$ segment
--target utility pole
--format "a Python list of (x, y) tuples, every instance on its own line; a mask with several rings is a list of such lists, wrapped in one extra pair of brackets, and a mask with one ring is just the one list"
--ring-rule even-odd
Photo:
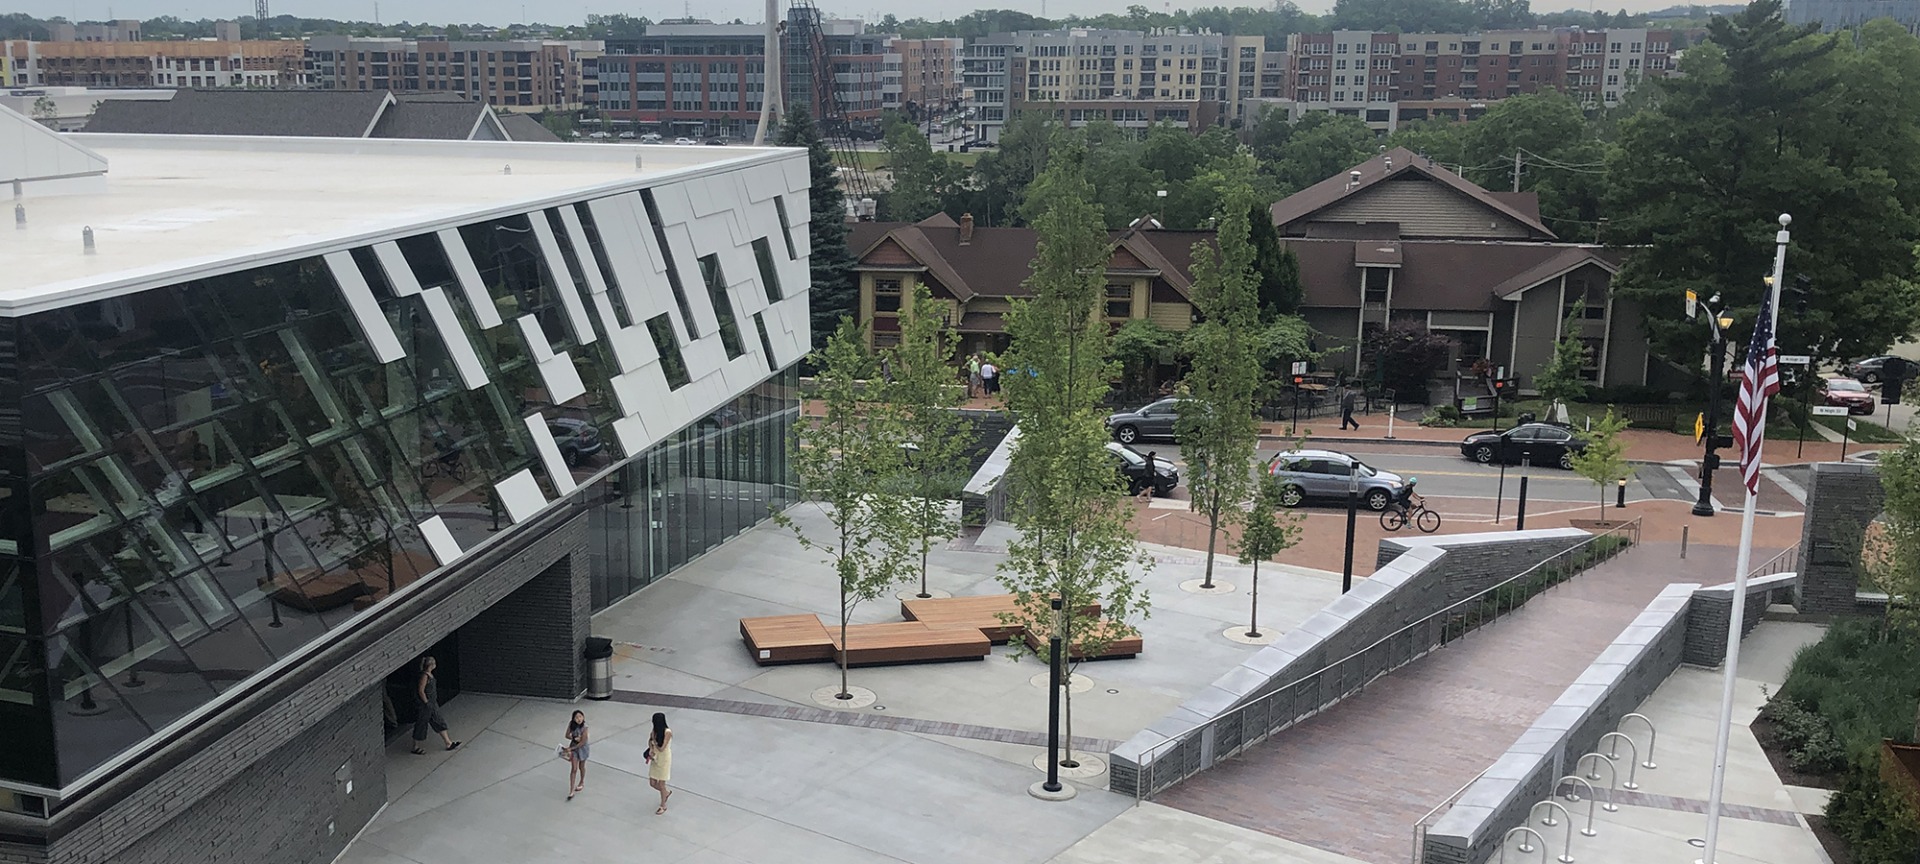
[(762, 89), (762, 107), (759, 120), (752, 143), (756, 146), (764, 145), (768, 139), (769, 129), (781, 116), (778, 111), (778, 96), (780, 92), (780, 82), (779, 67), (782, 62), (778, 29), (778, 0), (766, 0), (765, 7)]
[(1516, 193), (1520, 191), (1520, 179), (1522, 168), (1523, 151), (1516, 148), (1512, 173), (1512, 191)]

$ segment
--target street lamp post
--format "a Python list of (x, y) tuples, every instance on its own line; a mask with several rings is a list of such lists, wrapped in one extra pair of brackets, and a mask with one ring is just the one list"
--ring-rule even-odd
[(1063, 789), (1059, 777), (1059, 762), (1061, 698), (1062, 634), (1063, 624), (1062, 599), (1056, 595), (1050, 602), (1053, 620), (1049, 648), (1049, 683), (1050, 687), (1047, 778), (1042, 788), (1049, 793), (1058, 793)]
[(1345, 556), (1343, 570), (1343, 594), (1351, 590), (1354, 567), (1354, 551), (1356, 536), (1358, 497), (1358, 484), (1357, 473), (1349, 473), (1348, 503)]
[(1725, 362), (1726, 344), (1724, 328), (1731, 325), (1731, 318), (1723, 318), (1719, 312), (1709, 308), (1707, 312), (1712, 331), (1709, 405), (1705, 427), (1705, 451), (1701, 466), (1698, 499), (1691, 511), (1696, 516), (1715, 516), (1712, 494), (1712, 482), (1714, 471), (1718, 466), (1717, 450), (1719, 414)]

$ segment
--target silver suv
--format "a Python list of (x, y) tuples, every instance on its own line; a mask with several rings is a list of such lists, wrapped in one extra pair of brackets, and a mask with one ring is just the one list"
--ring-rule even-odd
[(1398, 474), (1379, 470), (1348, 454), (1326, 450), (1293, 450), (1277, 454), (1268, 464), (1268, 475), (1283, 485), (1282, 503), (1290, 507), (1297, 506), (1309, 499), (1345, 499), (1351, 479), (1357, 474), (1360, 502), (1371, 511), (1382, 511), (1402, 489), (1404, 481)]

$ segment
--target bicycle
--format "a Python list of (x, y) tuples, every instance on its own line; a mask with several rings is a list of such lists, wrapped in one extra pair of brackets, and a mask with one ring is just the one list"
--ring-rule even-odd
[(1392, 507), (1382, 513), (1380, 519), (1382, 527), (1389, 531), (1397, 531), (1411, 522), (1423, 533), (1433, 533), (1439, 528), (1442, 520), (1438, 513), (1426, 508), (1423, 500), (1419, 500), (1416, 495), (1416, 500), (1409, 503), (1404, 509)]

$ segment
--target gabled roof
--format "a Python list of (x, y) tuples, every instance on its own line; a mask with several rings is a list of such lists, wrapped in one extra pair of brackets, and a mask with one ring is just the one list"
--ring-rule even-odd
[[(1529, 213), (1524, 199), (1496, 195), (1456, 174), (1421, 157), (1404, 147), (1397, 147), (1319, 182), (1272, 205), (1270, 212), (1276, 227), (1301, 221), (1351, 195), (1393, 178), (1407, 178), (1410, 173), (1444, 185), (1485, 207), (1519, 223), (1538, 235), (1537, 239), (1554, 239), (1556, 235), (1539, 220), (1536, 197)], [(1352, 171), (1360, 172), (1358, 184), (1353, 186)]]
[(87, 132), (108, 133), (417, 139), (435, 140), (559, 140), (555, 137), (526, 138), (510, 135), (490, 107), (453, 93), (394, 94), (388, 91), (332, 91), (302, 90), (182, 89), (166, 100), (106, 100), (89, 121)]
[(1617, 273), (1619, 269), (1619, 254), (1613, 250), (1595, 246), (1567, 246), (1558, 254), (1494, 286), (1491, 293), (1503, 300), (1520, 300), (1525, 292), (1548, 282), (1589, 263), (1596, 265), (1611, 273)]
[(510, 140), (518, 142), (560, 142), (564, 140), (528, 114), (501, 113), (495, 115), (506, 135)]
[(81, 145), (40, 123), (4, 106), (0, 106), (0, 183), (23, 182), (104, 174), (108, 168), (107, 160), (99, 154)]
[[(895, 243), (927, 276), (962, 302), (977, 297), (1022, 297), (1030, 295), (1024, 284), (1031, 274), (1031, 263), (1037, 252), (1038, 233), (1030, 228), (974, 228), (969, 243), (960, 242), (961, 227), (943, 213), (915, 223), (856, 223), (851, 228), (847, 242), (859, 266), (869, 269), (899, 269), (896, 265), (864, 263), (887, 242)], [(1192, 245), (1200, 241), (1212, 242), (1212, 231), (1169, 231), (1132, 228), (1108, 232), (1116, 248), (1124, 248), (1184, 298), (1191, 290)]]

